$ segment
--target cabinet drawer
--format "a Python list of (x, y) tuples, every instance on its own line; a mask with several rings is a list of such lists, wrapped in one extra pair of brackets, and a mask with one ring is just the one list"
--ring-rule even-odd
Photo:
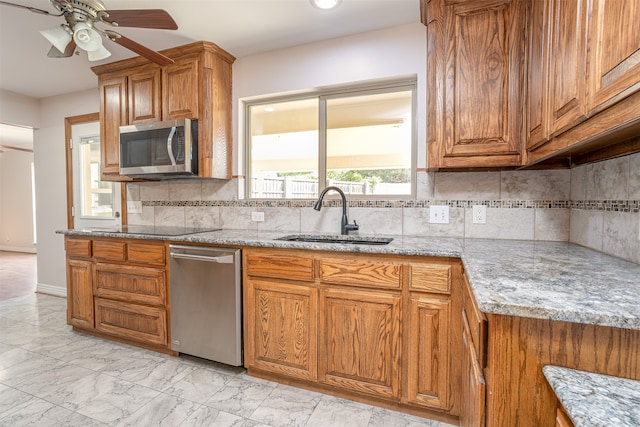
[(67, 256), (72, 257), (79, 257), (88, 258), (92, 256), (92, 241), (88, 239), (84, 239), (66, 238), (66, 250)]
[(417, 264), (411, 264), (410, 269), (411, 273), (410, 290), (415, 291), (420, 291), (434, 293), (450, 294), (451, 290), (451, 266), (447, 265), (439, 265), (435, 264), (431, 265)]
[(249, 254), (246, 258), (245, 267), (248, 275), (255, 276), (285, 279), (308, 281), (313, 281), (314, 277), (313, 272), (313, 258), (291, 256), (275, 255), (267, 255)]
[(387, 262), (379, 262), (362, 259), (337, 259), (328, 258), (320, 260), (319, 276), (322, 282), (376, 288), (401, 289), (401, 265)]
[(485, 368), (486, 354), (487, 326), (487, 321), (485, 316), (479, 309), (476, 302), (468, 280), (465, 273), (464, 275), (463, 304), (463, 311), (468, 321), (470, 332), (472, 339), (474, 348), (481, 366)]
[(95, 285), (94, 294), (97, 296), (129, 302), (134, 302), (162, 306), (166, 305), (166, 292), (165, 269), (159, 269), (117, 265), (102, 264), (98, 263), (95, 268)]
[(134, 243), (128, 243), (128, 247), (127, 251), (128, 255), (128, 261), (132, 263), (137, 263), (146, 265), (150, 264), (159, 265), (165, 265), (165, 247), (162, 245), (157, 245)]
[(118, 261), (122, 262), (126, 260), (126, 243), (118, 241), (103, 241), (97, 240), (93, 242), (93, 255), (97, 260)]
[(138, 305), (121, 302), (95, 298), (95, 330), (116, 336), (149, 344), (167, 345), (167, 317), (165, 309)]

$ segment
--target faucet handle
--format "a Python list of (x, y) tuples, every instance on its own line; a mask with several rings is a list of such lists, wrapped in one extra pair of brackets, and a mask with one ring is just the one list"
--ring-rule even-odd
[(353, 224), (346, 224), (346, 230), (350, 231), (354, 231), (359, 229), (359, 225), (357, 224), (355, 220), (354, 219)]

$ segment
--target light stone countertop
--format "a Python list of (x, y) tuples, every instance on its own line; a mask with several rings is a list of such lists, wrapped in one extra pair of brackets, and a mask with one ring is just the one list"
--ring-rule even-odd
[(567, 413), (576, 427), (635, 427), (640, 426), (640, 381), (592, 373), (561, 367), (546, 365), (543, 369), (544, 374)]
[(384, 246), (293, 242), (273, 240), (291, 233), (284, 232), (262, 232), (247, 230), (222, 230), (179, 236), (134, 234), (104, 231), (67, 230), (58, 232), (67, 235), (163, 240), (179, 243), (282, 248), (369, 253), (381, 253), (414, 256), (440, 256), (461, 258), (481, 311), (489, 313), (590, 324), (640, 330), (640, 265), (609, 256), (596, 251), (565, 242), (546, 242), (399, 236), (383, 236), (395, 238), (390, 244)]

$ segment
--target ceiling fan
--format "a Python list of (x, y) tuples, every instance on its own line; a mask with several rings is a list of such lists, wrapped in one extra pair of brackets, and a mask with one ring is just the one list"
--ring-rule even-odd
[(112, 30), (99, 28), (96, 24), (107, 24), (113, 27), (128, 27), (175, 30), (179, 27), (166, 11), (161, 9), (107, 10), (101, 0), (50, 0), (52, 4), (58, 13), (51, 13), (45, 10), (4, 1), (0, 1), (0, 5), (12, 6), (25, 9), (35, 13), (57, 17), (63, 16), (66, 22), (52, 29), (40, 31), (42, 35), (53, 44), (47, 56), (57, 58), (72, 57), (77, 47), (87, 52), (89, 61), (96, 61), (108, 58), (111, 54), (102, 44), (102, 36), (162, 66), (173, 64), (173, 60), (130, 39)]

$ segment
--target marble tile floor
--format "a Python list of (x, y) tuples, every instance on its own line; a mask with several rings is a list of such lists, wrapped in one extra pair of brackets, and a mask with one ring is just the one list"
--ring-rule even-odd
[(195, 358), (169, 356), (72, 331), (65, 319), (66, 299), (39, 294), (32, 294), (0, 302), (0, 427), (35, 426), (80, 426), (84, 427), (103, 426), (222, 426), (265, 427), (297, 426), (314, 427), (447, 427), (447, 424), (249, 377), (242, 368), (233, 368)]

